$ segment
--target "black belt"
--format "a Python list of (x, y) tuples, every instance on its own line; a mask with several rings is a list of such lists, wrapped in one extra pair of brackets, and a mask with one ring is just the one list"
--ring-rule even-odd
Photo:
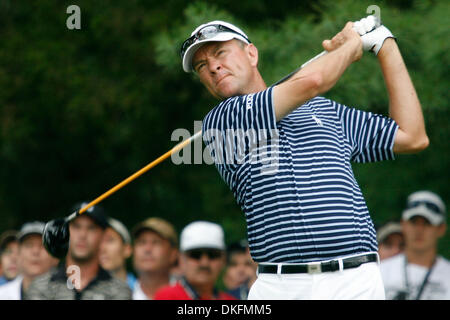
[[(340, 270), (339, 265), (339, 260), (332, 260), (325, 262), (310, 263), (304, 264), (281, 264), (281, 268), (280, 273), (283, 274), (308, 273), (312, 274), (317, 273), (328, 272), (332, 272)], [(347, 269), (356, 268), (363, 264), (371, 262), (378, 262), (378, 255), (374, 253), (364, 255), (347, 258), (342, 259), (342, 267), (344, 270)], [(278, 274), (278, 265), (274, 264), (259, 264), (258, 269), (258, 273), (263, 273)]]

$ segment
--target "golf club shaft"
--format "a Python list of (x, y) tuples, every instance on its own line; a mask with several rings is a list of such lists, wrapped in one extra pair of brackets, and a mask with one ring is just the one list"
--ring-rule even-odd
[(322, 52), (318, 54), (306, 62), (304, 63), (299, 67), (275, 83), (274, 85), (277, 85), (289, 79), (301, 69), (305, 67), (308, 64), (324, 55), (328, 53), (328, 51), (322, 51)]
[(154, 167), (168, 158), (174, 153), (182, 149), (196, 139), (201, 136), (202, 132), (203, 131), (199, 131), (189, 138), (178, 144), (170, 150), (153, 161), (135, 173), (124, 180), (101, 195), (89, 203), (78, 211), (69, 216), (70, 217), (75, 214), (81, 214), (88, 210), (91, 207), (97, 204), (111, 195), (149, 170)]

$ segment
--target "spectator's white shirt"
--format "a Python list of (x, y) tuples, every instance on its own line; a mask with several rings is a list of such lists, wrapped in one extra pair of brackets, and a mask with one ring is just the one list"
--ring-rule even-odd
[(23, 277), (18, 275), (15, 279), (5, 284), (0, 287), (0, 300), (21, 300), (21, 288)]
[[(386, 299), (390, 300), (398, 298), (400, 292), (407, 292), (406, 280), (407, 279), (409, 290), (408, 299), (416, 299), (420, 289), (429, 270), (428, 268), (414, 264), (408, 263), (406, 267), (406, 279), (405, 277), (405, 263), (406, 259), (404, 254), (400, 254), (393, 257), (383, 260), (380, 265), (381, 272), (385, 288), (386, 295)], [(450, 300), (450, 261), (438, 255), (419, 300)]]
[(134, 286), (132, 294), (132, 300), (149, 300), (149, 299), (143, 291), (140, 285), (140, 282), (138, 281), (136, 281), (134, 285)]

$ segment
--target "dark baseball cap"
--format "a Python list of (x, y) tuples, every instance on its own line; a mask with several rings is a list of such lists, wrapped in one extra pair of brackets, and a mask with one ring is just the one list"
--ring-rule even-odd
[[(103, 208), (97, 205), (91, 207), (81, 214), (87, 216), (93, 219), (95, 223), (103, 229), (105, 229), (109, 226), (106, 214)], [(77, 211), (83, 208), (89, 204), (89, 202), (80, 202), (75, 205), (74, 205), (72, 209), (73, 211)], [(69, 221), (74, 221), (77, 217), (76, 217)]]
[(42, 236), (44, 231), (45, 223), (40, 221), (32, 221), (34, 222), (29, 222), (24, 224), (21, 228), (17, 236), (20, 243), (21, 242), (22, 242), (25, 237), (29, 235), (36, 234)]
[(226, 249), (227, 255), (227, 263), (230, 263), (230, 261), (233, 255), (236, 254), (246, 254), (248, 249), (248, 241), (245, 239), (241, 239), (240, 241), (234, 242), (228, 245)]
[(234, 242), (228, 245), (227, 248), (227, 252), (246, 252), (248, 247), (248, 241), (245, 239), (241, 239), (240, 241)]

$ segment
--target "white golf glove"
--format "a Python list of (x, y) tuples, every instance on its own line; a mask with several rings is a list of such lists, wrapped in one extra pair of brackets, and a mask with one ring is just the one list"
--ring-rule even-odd
[(377, 55), (382, 46), (384, 42), (388, 38), (395, 38), (389, 30), (385, 26), (381, 25), (381, 21), (374, 15), (369, 16), (353, 23), (353, 29), (360, 34), (363, 44), (363, 51), (372, 51)]
[(379, 51), (383, 45), (384, 41), (388, 38), (392, 38), (395, 39), (395, 38), (391, 32), (384, 26), (382, 25), (377, 28), (376, 29), (361, 36), (361, 38), (363, 42), (363, 50), (367, 51), (371, 51), (375, 53), (377, 56)]
[(353, 29), (357, 32), (362, 36), (367, 33), (372, 31), (378, 27), (380, 26), (380, 22), (378, 18), (372, 15), (369, 16), (353, 23)]

